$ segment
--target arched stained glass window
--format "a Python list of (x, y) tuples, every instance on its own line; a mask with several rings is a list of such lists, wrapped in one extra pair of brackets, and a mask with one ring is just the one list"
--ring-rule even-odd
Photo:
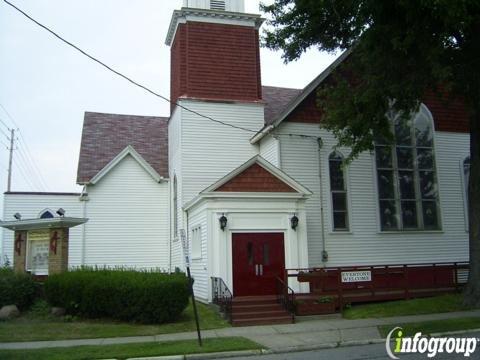
[(332, 223), (333, 231), (348, 231), (349, 229), (348, 209), (347, 202), (347, 190), (345, 178), (344, 163), (344, 158), (340, 153), (335, 151), (329, 155), (330, 193), (331, 191), (332, 215)]
[(392, 119), (395, 144), (392, 146), (380, 140), (375, 143), (377, 178), (381, 227), (382, 231), (395, 230), (436, 230), (440, 228), (438, 190), (434, 156), (433, 131), (433, 120), (427, 109), (422, 105), (419, 111), (412, 118), (406, 119), (398, 114)]

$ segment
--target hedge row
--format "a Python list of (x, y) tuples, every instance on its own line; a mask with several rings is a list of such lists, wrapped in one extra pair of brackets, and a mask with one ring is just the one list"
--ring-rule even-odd
[(0, 270), (0, 308), (5, 305), (16, 305), (21, 311), (27, 308), (32, 304), (36, 294), (37, 285), (31, 276), (26, 274), (15, 273), (12, 268), (2, 267)]
[(188, 305), (189, 293), (188, 280), (184, 274), (170, 274), (152, 271), (140, 271), (116, 269), (88, 269), (84, 268), (49, 276), (45, 284), (45, 293), (48, 301), (51, 305), (65, 308), (68, 314), (79, 315), (90, 318), (108, 318), (146, 323), (162, 323), (176, 320)]

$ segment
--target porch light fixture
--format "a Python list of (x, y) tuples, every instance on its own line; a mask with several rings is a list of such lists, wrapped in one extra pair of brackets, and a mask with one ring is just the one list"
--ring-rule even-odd
[(222, 231), (224, 231), (227, 225), (227, 219), (225, 215), (226, 214), (222, 214), (222, 215), (219, 219), (220, 227)]
[(291, 223), (291, 227), (295, 232), (297, 227), (298, 227), (299, 219), (296, 215), (295, 213), (291, 219), (290, 218)]
[(15, 219), (20, 220), (21, 220), (21, 214), (17, 212), (18, 213), (16, 213), (13, 215)]
[(56, 212), (59, 216), (63, 217), (65, 214), (65, 210), (63, 208), (59, 208)]

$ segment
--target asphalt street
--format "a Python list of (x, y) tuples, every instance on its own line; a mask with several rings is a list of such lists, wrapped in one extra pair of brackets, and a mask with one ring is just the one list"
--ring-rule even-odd
[[(255, 359), (262, 360), (315, 360), (319, 359), (336, 360), (364, 360), (369, 359), (373, 360), (382, 359), (389, 359), (386, 352), (385, 343), (356, 346), (351, 346), (328, 349), (323, 349), (311, 351), (261, 355), (260, 356), (235, 358), (237, 360), (251, 360)], [(476, 351), (467, 358), (462, 355), (448, 354), (439, 354), (430, 359), (426, 354), (399, 354), (398, 359), (414, 360), (437, 359), (443, 360), (448, 359), (480, 359), (480, 342), (478, 342)], [(471, 337), (480, 338), (480, 331), (474, 333), (464, 334), (457, 337)]]

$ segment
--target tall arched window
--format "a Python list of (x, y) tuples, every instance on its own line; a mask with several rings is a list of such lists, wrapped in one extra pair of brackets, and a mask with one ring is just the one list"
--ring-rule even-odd
[(178, 194), (177, 183), (177, 179), (176, 175), (174, 175), (173, 184), (173, 221), (174, 233), (174, 237), (178, 237), (178, 199), (177, 201)]
[(433, 126), (432, 116), (423, 104), (419, 111), (412, 118), (406, 119), (399, 115), (393, 117), (393, 131), (396, 143), (392, 146), (381, 140), (376, 141), (375, 148), (381, 229), (385, 231), (392, 230), (435, 230), (440, 228), (437, 178), (434, 159)]
[(332, 152), (329, 156), (330, 191), (331, 192), (332, 214), (332, 223), (333, 231), (348, 231), (349, 229), (347, 198), (347, 191), (344, 168), (344, 158), (339, 152)]

